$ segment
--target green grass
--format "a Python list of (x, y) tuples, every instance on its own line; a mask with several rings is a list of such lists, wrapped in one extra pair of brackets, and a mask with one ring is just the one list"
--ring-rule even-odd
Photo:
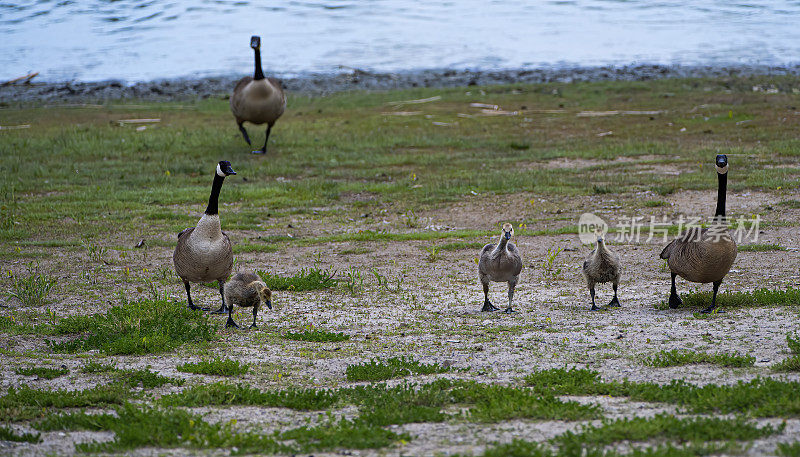
[(335, 287), (339, 281), (334, 277), (336, 273), (314, 267), (308, 268), (303, 268), (292, 276), (286, 277), (275, 275), (259, 270), (258, 269), (257, 273), (271, 290), (307, 291), (325, 289)]
[(742, 417), (730, 419), (714, 417), (698, 417), (680, 418), (667, 413), (662, 413), (649, 418), (641, 417), (606, 420), (600, 425), (587, 425), (577, 432), (566, 432), (551, 441), (561, 446), (587, 445), (592, 446), (604, 446), (626, 441), (639, 441), (644, 442), (655, 439), (667, 439), (672, 441), (687, 442), (729, 441), (736, 440), (749, 441), (782, 433), (786, 424), (775, 427), (768, 424), (760, 427)]
[(329, 332), (324, 330), (303, 330), (305, 331), (294, 333), (296, 332), (287, 332), (283, 337), (289, 340), (315, 342), (340, 342), (350, 340), (350, 335), (342, 333)]
[(33, 443), (37, 443), (41, 441), (41, 435), (38, 433), (34, 434), (26, 433), (18, 434), (8, 427), (0, 426), (0, 441), (22, 442)]
[(717, 365), (725, 367), (746, 367), (753, 366), (755, 362), (755, 358), (751, 356), (747, 355), (720, 353), (711, 354), (686, 350), (673, 350), (671, 351), (661, 351), (653, 356), (647, 357), (644, 361), (645, 365), (656, 367), (669, 367), (693, 364), (708, 364)]
[(350, 365), (346, 368), (346, 376), (347, 380), (352, 382), (359, 381), (378, 381), (404, 377), (413, 374), (430, 374), (441, 373), (451, 371), (450, 367), (445, 367), (437, 363), (427, 364), (421, 363), (410, 358), (402, 357), (394, 357), (383, 361), (375, 359), (362, 364)]
[(800, 457), (800, 441), (792, 443), (778, 443), (776, 450), (776, 454), (781, 457)]
[(756, 252), (779, 251), (786, 251), (787, 249), (781, 245), (775, 244), (747, 244), (738, 246), (738, 250), (742, 252)]
[(39, 267), (37, 264), (35, 267), (29, 266), (29, 270), (35, 271), (25, 276), (12, 272), (10, 276), (11, 284), (11, 290), (6, 294), (10, 297), (18, 299), (24, 306), (40, 306), (46, 303), (48, 295), (57, 284), (56, 280), (52, 275), (39, 273)]
[(75, 339), (64, 342), (48, 342), (54, 350), (62, 352), (78, 352), (95, 349), (109, 355), (139, 355), (166, 352), (174, 349), (188, 342), (214, 341), (215, 337), (215, 325), (206, 314), (191, 311), (184, 304), (166, 300), (144, 300), (130, 302), (126, 301), (109, 309), (108, 313), (62, 318), (53, 327), (53, 332), (60, 334), (82, 334)]
[(115, 378), (129, 386), (140, 386), (146, 389), (150, 389), (168, 384), (179, 386), (183, 385), (184, 381), (183, 379), (164, 376), (150, 371), (149, 368), (139, 369), (118, 370), (113, 373)]
[(241, 405), (252, 406), (281, 407), (302, 410), (322, 410), (330, 407), (340, 400), (340, 394), (324, 390), (292, 388), (276, 391), (263, 391), (241, 384), (220, 383), (216, 383), (199, 385), (188, 388), (179, 393), (165, 395), (160, 399), (160, 403), (167, 406), (199, 406), (222, 405)]
[(669, 206), (669, 203), (663, 200), (647, 200), (642, 204), (646, 207), (660, 207)]
[[(751, 307), (774, 306), (792, 306), (800, 303), (800, 289), (789, 286), (786, 290), (773, 290), (765, 288), (756, 289), (748, 292), (740, 292), (726, 291), (717, 295), (717, 305), (727, 307)], [(711, 292), (692, 292), (681, 295), (685, 305), (693, 307), (706, 307), (711, 305), (712, 297)]]
[(176, 367), (178, 371), (189, 373), (219, 376), (236, 376), (246, 374), (249, 370), (249, 365), (236, 360), (217, 358), (191, 363), (189, 362), (181, 364)]
[(89, 374), (100, 373), (105, 373), (110, 372), (117, 371), (116, 364), (112, 362), (110, 363), (105, 363), (94, 361), (90, 361), (83, 364), (81, 368), (81, 372)]
[(792, 356), (791, 356), (776, 364), (772, 367), (774, 371), (783, 372), (800, 372), (800, 335), (787, 334), (786, 339), (788, 347)]
[(7, 393), (0, 398), (0, 407), (9, 410), (15, 408), (33, 407), (38, 408), (67, 408), (104, 406), (114, 404), (121, 404), (130, 397), (130, 387), (122, 383), (105, 384), (83, 390), (45, 389), (35, 389), (27, 386), (13, 387), (9, 388)]
[(795, 393), (800, 387), (800, 381), (782, 381), (769, 378), (757, 378), (747, 382), (741, 381), (731, 385), (708, 384), (704, 386), (697, 386), (681, 380), (674, 380), (667, 384), (643, 383), (621, 381), (603, 382), (597, 372), (584, 369), (552, 369), (529, 374), (524, 381), (537, 392), (549, 393), (559, 395), (607, 395), (621, 397), (628, 397), (636, 401), (672, 403), (681, 406), (691, 413), (704, 414), (749, 414), (755, 417), (800, 417), (800, 397)]
[(16, 369), (14, 373), (27, 376), (37, 376), (43, 379), (52, 379), (69, 374), (69, 369), (65, 368), (37, 367), (30, 366), (28, 367), (21, 367)]

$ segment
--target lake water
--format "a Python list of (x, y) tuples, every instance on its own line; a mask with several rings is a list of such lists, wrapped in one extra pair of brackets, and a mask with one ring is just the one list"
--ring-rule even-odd
[(119, 79), (130, 82), (164, 78), (245, 74), (253, 71), (249, 36), (261, 34), (265, 70), (282, 75), (296, 75), (308, 72), (335, 72), (352, 67), (374, 71), (393, 71), (437, 68), (476, 69), (614, 65), (641, 63), (701, 65), (755, 64), (778, 65), (800, 63), (800, 1), (739, 1), (565, 0), (526, 2), (473, 0), (445, 1), (423, 0), (300, 1), (274, 2), (209, 0), (165, 1), (90, 0), (86, 1), (54, 0), (18, 1), (0, 0), (0, 81), (38, 70), (43, 81)]

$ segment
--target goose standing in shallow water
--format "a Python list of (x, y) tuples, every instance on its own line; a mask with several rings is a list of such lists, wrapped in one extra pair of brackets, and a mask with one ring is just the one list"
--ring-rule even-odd
[(606, 246), (602, 236), (598, 236), (596, 248), (592, 251), (583, 264), (582, 270), (585, 277), (592, 301), (592, 306), (591, 310), (596, 310), (601, 309), (595, 305), (595, 284), (600, 283), (612, 282), (614, 295), (607, 307), (621, 307), (617, 294), (617, 289), (621, 273), (620, 262), (619, 255), (609, 250)]
[(267, 127), (264, 145), (260, 150), (251, 151), (256, 154), (265, 154), (272, 126), (283, 113), (286, 106), (286, 98), (279, 81), (274, 78), (265, 78), (261, 65), (260, 44), (260, 37), (252, 36), (250, 45), (255, 53), (255, 71), (253, 77), (246, 76), (238, 82), (230, 99), (230, 106), (239, 128), (247, 143), (251, 144), (248, 134), (243, 125), (245, 121), (260, 125), (266, 123)]
[(671, 272), (671, 291), (669, 299), (669, 308), (676, 308), (683, 304), (677, 293), (675, 281), (677, 276), (696, 283), (713, 283), (713, 296), (711, 306), (702, 310), (702, 314), (716, 311), (716, 298), (720, 284), (730, 269), (737, 255), (737, 245), (727, 231), (727, 222), (725, 218), (728, 160), (726, 155), (720, 153), (716, 158), (716, 167), (718, 178), (718, 198), (713, 222), (710, 228), (691, 228), (683, 235), (669, 243), (660, 254), (660, 258), (665, 259)]
[(488, 312), (498, 310), (488, 299), (489, 282), (508, 282), (508, 306), (503, 312), (510, 313), (514, 312), (512, 306), (514, 290), (519, 278), (523, 263), (519, 252), (515, 245), (509, 241), (514, 234), (513, 227), (510, 223), (504, 223), (498, 245), (488, 244), (481, 249), (478, 267), (480, 280), (482, 284), (485, 297), (484, 305), (481, 311)]
[(226, 323), (226, 327), (239, 327), (232, 319), (232, 310), (234, 305), (253, 308), (253, 322), (250, 328), (257, 328), (256, 323), (257, 313), (262, 303), (272, 310), (271, 297), (271, 291), (261, 279), (259, 276), (251, 272), (236, 273), (225, 285), (224, 290), (225, 301), (228, 307), (228, 319)]
[(190, 282), (196, 283), (218, 281), (220, 293), (223, 301), (222, 307), (214, 313), (224, 313), (226, 308), (223, 285), (231, 274), (233, 263), (232, 247), (228, 236), (221, 229), (218, 211), (218, 198), (225, 177), (236, 174), (229, 161), (220, 161), (217, 165), (211, 192), (206, 210), (196, 226), (185, 229), (178, 234), (178, 242), (173, 255), (174, 266), (179, 277), (183, 280), (187, 294), (189, 308), (195, 310), (199, 309), (208, 310), (208, 308), (200, 308), (193, 303), (190, 292)]

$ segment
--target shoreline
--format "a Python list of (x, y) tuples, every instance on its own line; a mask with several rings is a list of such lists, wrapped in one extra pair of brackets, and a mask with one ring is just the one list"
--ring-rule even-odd
[[(313, 73), (279, 78), (287, 92), (305, 95), (320, 96), (343, 91), (362, 90), (378, 91), (422, 87), (460, 87), (508, 84), (565, 83), (607, 81), (640, 81), (673, 78), (703, 78), (800, 75), (800, 64), (779, 66), (759, 65), (735, 65), (717, 66), (640, 64), (640, 65), (528, 69), (480, 70), (432, 69), (427, 70), (381, 73), (352, 69), (347, 72), (324, 74)], [(0, 106), (7, 107), (14, 103), (45, 102), (79, 102), (138, 99), (157, 101), (203, 99), (218, 96), (225, 98), (243, 75), (214, 77), (163, 79), (136, 83), (128, 85), (119, 80), (92, 82), (66, 81), (8, 85), (0, 88)]]

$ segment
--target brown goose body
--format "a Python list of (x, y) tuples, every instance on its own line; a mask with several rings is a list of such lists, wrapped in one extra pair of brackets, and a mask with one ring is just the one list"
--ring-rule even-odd
[(737, 256), (737, 245), (724, 227), (710, 227), (712, 228), (688, 230), (683, 236), (672, 241), (661, 251), (660, 258), (665, 259), (670, 270), (687, 281), (704, 284), (720, 281), (725, 277), (730, 270)]
[(258, 310), (262, 304), (266, 304), (272, 310), (271, 299), (271, 291), (261, 279), (259, 276), (251, 272), (241, 272), (236, 274), (226, 283), (224, 288), (225, 300), (229, 308), (229, 313), (227, 327), (239, 327), (233, 320), (231, 316), (233, 305), (253, 308), (253, 322), (251, 327), (255, 329)]
[(261, 64), (260, 43), (260, 37), (252, 36), (250, 45), (254, 52), (254, 75), (243, 77), (236, 85), (230, 99), (230, 107), (239, 129), (247, 143), (251, 145), (251, 141), (243, 123), (248, 122), (259, 125), (267, 123), (267, 128), (263, 148), (252, 152), (258, 154), (265, 154), (271, 130), (276, 121), (283, 113), (286, 107), (286, 96), (279, 81), (274, 78), (265, 78)]
[(220, 161), (217, 166), (207, 208), (195, 227), (186, 228), (178, 234), (178, 241), (173, 254), (173, 261), (176, 273), (183, 280), (187, 295), (189, 309), (204, 309), (194, 304), (191, 297), (190, 284), (195, 283), (218, 281), (220, 294), (223, 300), (222, 307), (215, 313), (223, 313), (226, 308), (223, 290), (223, 285), (232, 272), (233, 262), (232, 246), (229, 237), (222, 231), (218, 211), (218, 199), (225, 177), (237, 174), (231, 167), (229, 161)]
[(694, 227), (668, 244), (660, 254), (660, 258), (666, 260), (671, 273), (671, 290), (668, 303), (671, 308), (677, 308), (683, 303), (677, 293), (675, 277), (679, 276), (694, 283), (713, 283), (712, 305), (702, 310), (703, 313), (716, 312), (716, 299), (719, 287), (732, 266), (737, 255), (737, 245), (729, 234), (725, 220), (728, 162), (727, 156), (719, 153), (716, 158), (716, 166), (718, 178), (718, 188), (717, 205), (712, 226), (708, 228)]
[(513, 312), (512, 304), (515, 287), (518, 282), (523, 265), (522, 257), (515, 245), (509, 241), (513, 233), (513, 227), (509, 224), (504, 224), (500, 240), (496, 245), (491, 243), (484, 246), (481, 250), (478, 265), (479, 279), (483, 287), (485, 298), (484, 306), (482, 311), (493, 311), (497, 309), (488, 299), (489, 282), (507, 282), (509, 287), (508, 292), (509, 302), (505, 312)]
[(603, 239), (598, 237), (597, 245), (584, 262), (582, 266), (582, 271), (586, 280), (592, 301), (592, 310), (600, 309), (595, 305), (595, 284), (611, 282), (614, 292), (614, 296), (608, 307), (620, 306), (617, 294), (617, 289), (621, 275), (621, 262), (618, 254), (608, 249)]
[(223, 284), (232, 273), (233, 261), (232, 245), (229, 238), (221, 229), (218, 215), (212, 216), (204, 215), (195, 227), (184, 229), (178, 236), (178, 243), (173, 255), (173, 260), (177, 275), (185, 281), (196, 283), (218, 281)]
[(245, 76), (237, 84), (230, 99), (230, 107), (237, 123), (249, 122), (257, 125), (266, 124), (271, 127), (284, 112), (286, 105), (286, 97), (279, 81), (274, 78), (265, 78), (257, 80), (250, 76)]

